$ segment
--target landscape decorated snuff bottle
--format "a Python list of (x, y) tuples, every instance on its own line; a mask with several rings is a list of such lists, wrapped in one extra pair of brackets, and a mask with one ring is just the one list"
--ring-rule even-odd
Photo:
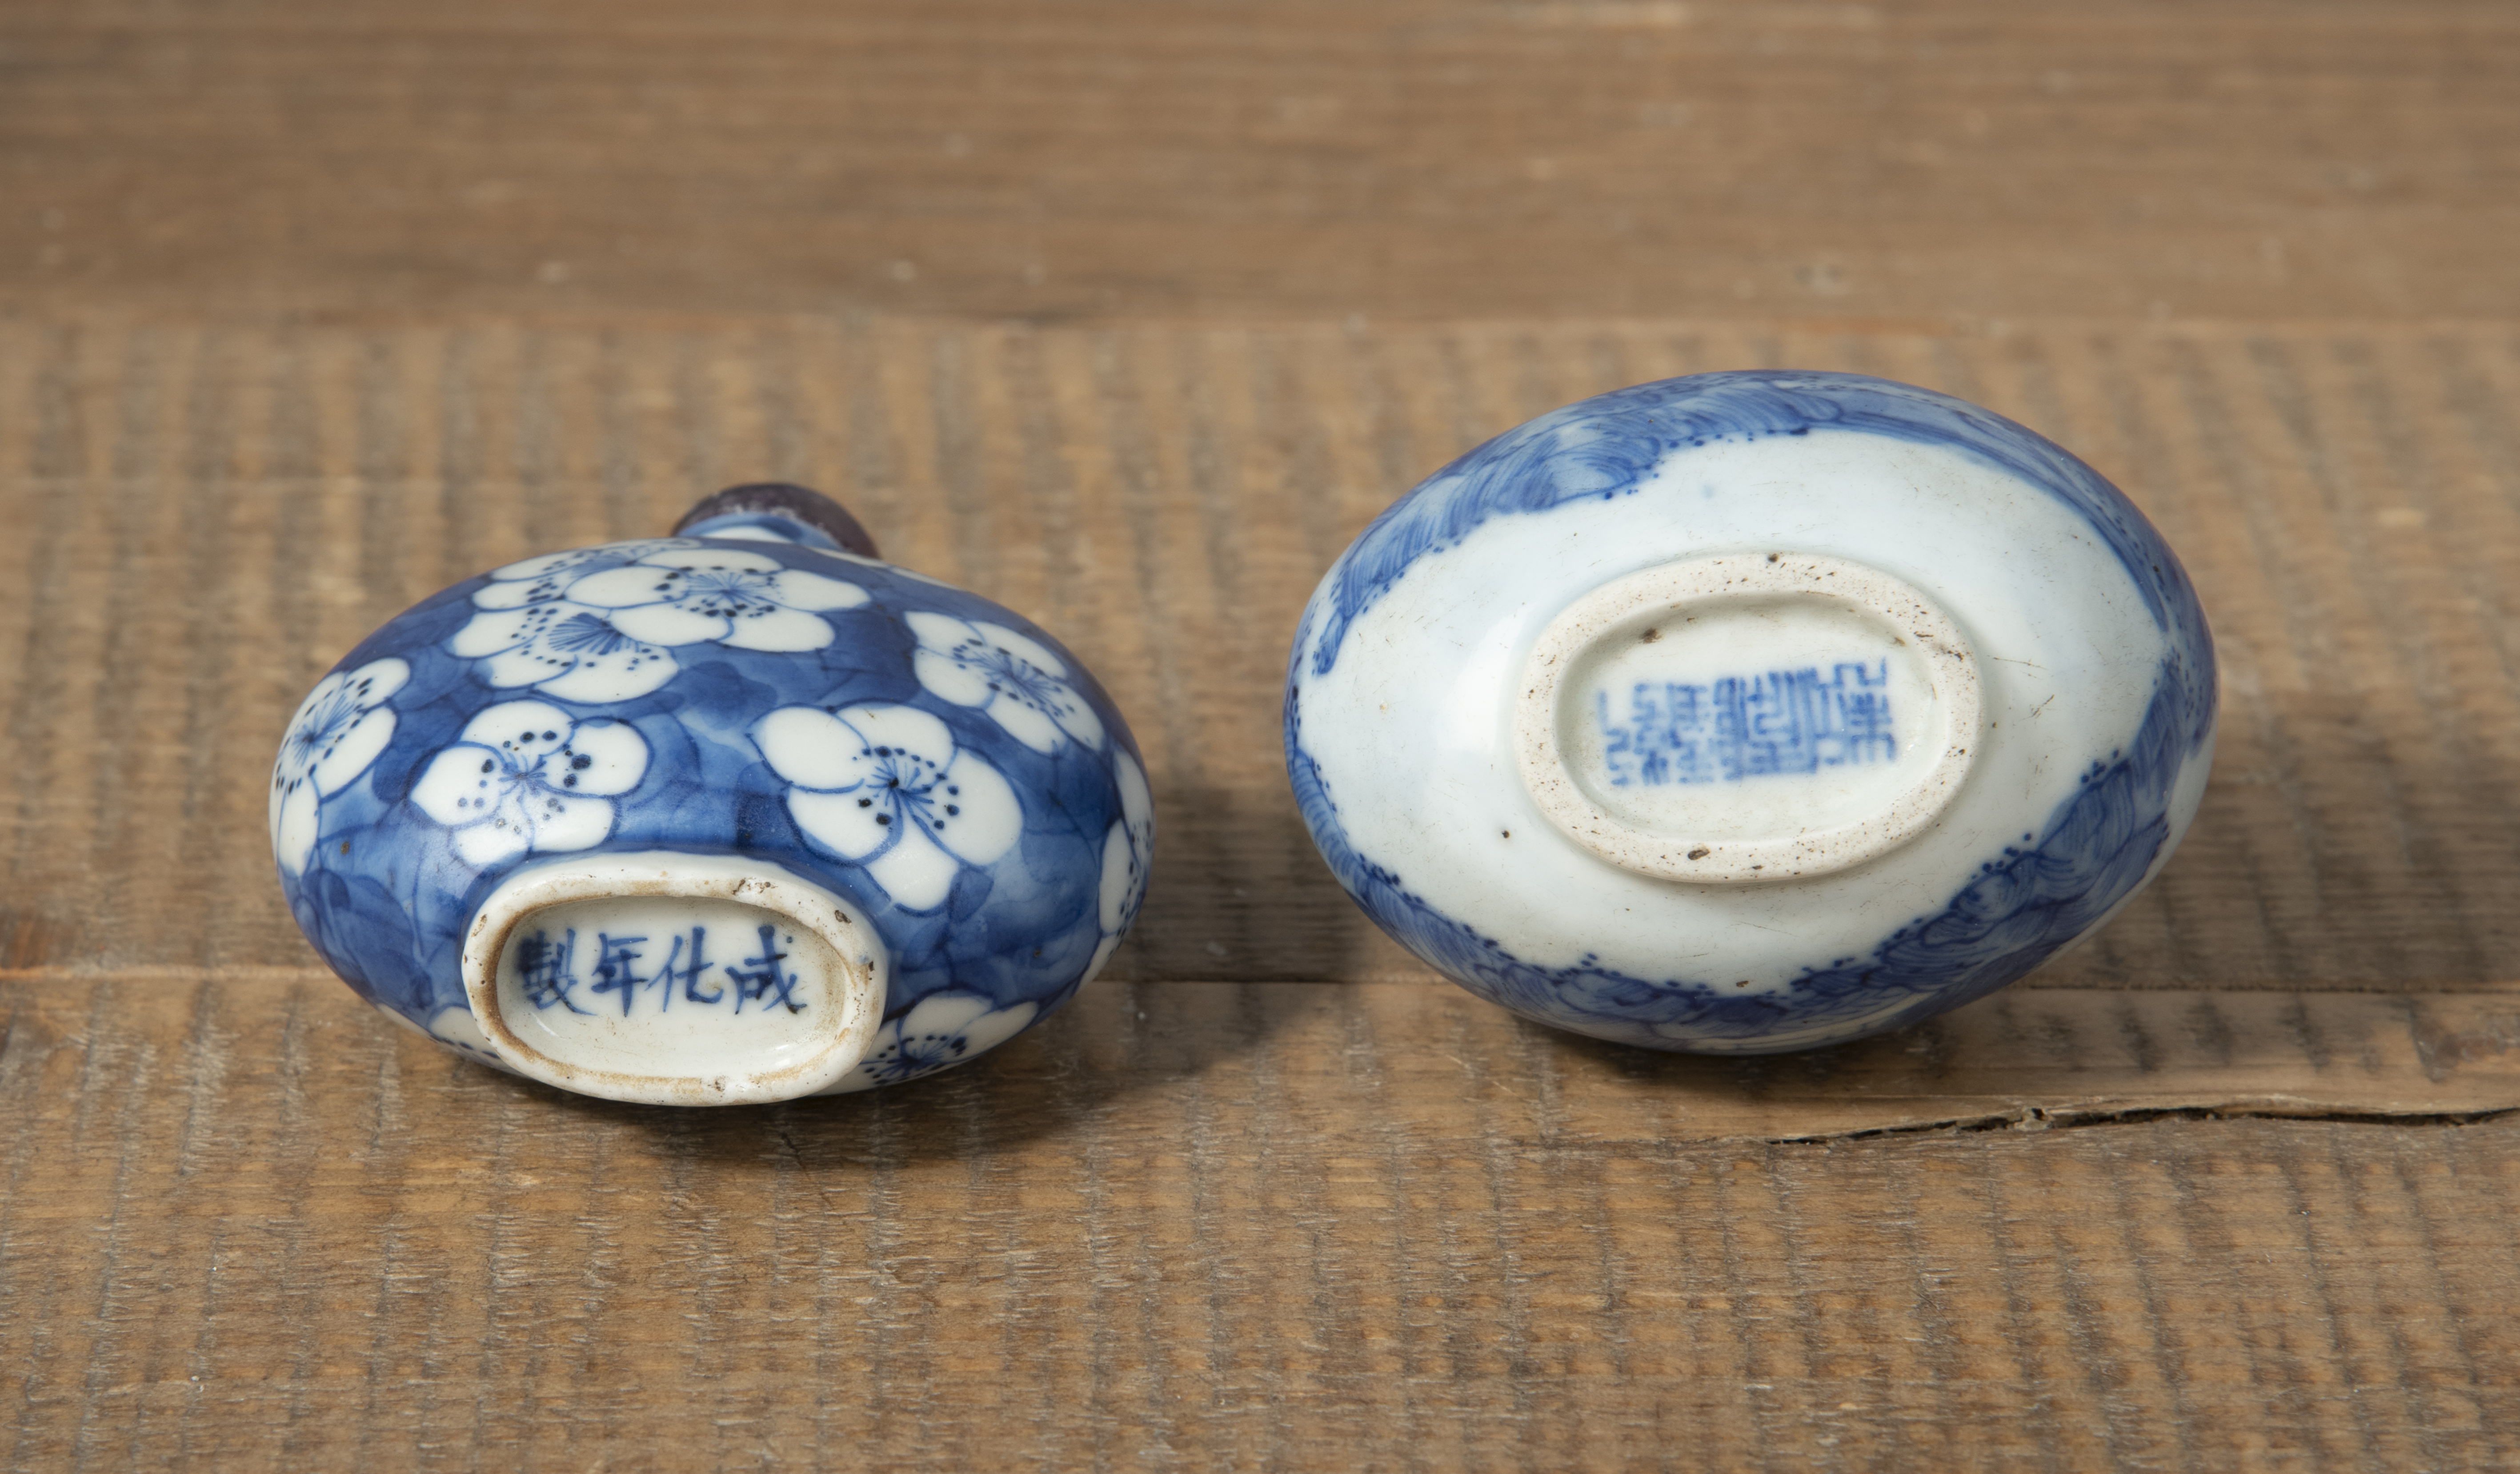
[(1292, 787), (1310, 832), (1342, 886), (1386, 932), (1465, 989), (1536, 1020), (1598, 1037), (1663, 1049), (1753, 1054), (1843, 1042), (1905, 1026), (2005, 986), (2092, 933), (2161, 869), (2197, 811), (2211, 764), (2218, 704), (2214, 648), (2194, 587), (2159, 532), (2118, 489), (2063, 448), (1986, 409), (1923, 389), (1850, 373), (1728, 372), (1650, 383), (1578, 402), (1508, 431), (1444, 468), (1382, 514), (1332, 566), (1305, 610), (1287, 671), (1282, 733)]
[(1154, 816), (1142, 762), (1123, 717), (1092, 676), (1047, 633), (988, 600), (882, 562), (855, 519), (816, 492), (766, 484), (704, 499), (669, 535), (525, 558), (446, 589), (386, 622), (319, 682), (292, 718), (273, 774), (269, 811), (274, 852), (291, 910), (327, 964), (384, 1013), (464, 1053), (572, 1091), (633, 1102), (725, 1105), (852, 1091), (916, 1078), (999, 1045), (1061, 1005), (1102, 967), (1134, 920), (1148, 881)]

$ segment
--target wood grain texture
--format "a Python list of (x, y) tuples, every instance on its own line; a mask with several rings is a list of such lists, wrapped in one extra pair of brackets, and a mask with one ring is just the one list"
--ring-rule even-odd
[(0, 15), (0, 144), (11, 189), (0, 218), (0, 300), (277, 309), (889, 311), (1107, 317), (1818, 316), (1916, 318), (2520, 316), (2506, 245), (2520, 230), (2520, 15), (2472, 0), (1764, 3), (1759, 0), (1311, 0), (1184, 4), (998, 0), (489, 0), (183, 3), (20, 0)]
[(2520, 561), (2520, 335), (2507, 330), (2063, 329), (1988, 338), (1625, 324), (1400, 330), (1031, 327), (847, 319), (630, 327), (510, 322), (370, 328), (64, 320), (0, 321), (0, 460), (16, 540), (1, 548), (0, 682), (16, 754), (6, 879), (14, 965), (285, 966), (306, 954), (267, 877), (261, 788), (278, 728), (298, 695), (377, 622), (448, 582), (529, 553), (663, 530), (703, 489), (774, 477), (822, 486), (858, 510), (894, 560), (991, 595), (1060, 634), (1132, 714), (1164, 819), (1146, 925), (1112, 964), (1125, 980), (1319, 981), (1430, 977), (1363, 919), (1320, 866), (1287, 797), (1276, 729), (1285, 645), (1314, 578), (1388, 499), (1463, 448), (1543, 409), (1623, 383), (1728, 365), (1876, 371), (1984, 401), (2075, 447), (2141, 503), (2189, 564), (2220, 643), (2228, 713), (2204, 813), (2166, 874), (2093, 944), (2042, 976), (2051, 986), (2423, 990), (2507, 983), (2520, 925), (2520, 721), (2512, 581)]
[[(2518, 1412), (2520, 1122), (2405, 1126), (2142, 1117), (2086, 1129), (1935, 1130), (1833, 1143), (1689, 1139), (1692, 1105), (1740, 1112), (1723, 1077), (1764, 1073), (1771, 1126), (1817, 1099), (1810, 1059), (1723, 1067), (1583, 1044), (1434, 988), (1100, 985), (1050, 1028), (919, 1088), (768, 1108), (686, 1111), (597, 1103), (491, 1075), (378, 1023), (325, 975), (44, 981), (16, 989), (0, 1094), (8, 1119), (0, 1297), (0, 1461), (20, 1467), (147, 1464), (418, 1467), (1471, 1468), (1712, 1467), (2493, 1467), (2507, 1463)], [(2098, 996), (2046, 991), (2002, 1006), (2052, 1019)]]
[[(2179, 4), (1288, 3), (691, 0), (26, 4), (0, 14), (0, 1468), (750, 1469), (2506, 1468), (2520, 1461), (2520, 20), (2459, 0)], [(1759, 365), (1859, 370), (1950, 390), (2054, 436), (2128, 489), (2188, 562), (2222, 648), (2227, 716), (2206, 807), (2180, 857), (2094, 941), (2025, 985), (1882, 1041), (1760, 1062), (1656, 1057), (1528, 1027), (1439, 983), (1359, 917), (1313, 855), (1284, 787), (1276, 730), (1284, 643), (1320, 571), (1392, 496), (1480, 438), (1574, 397), (1655, 376)], [(982, 1063), (870, 1097), (679, 1114), (570, 1098), (465, 1065), (387, 1026), (313, 965), (270, 880), (262, 792), (279, 727), (303, 689), (377, 622), (451, 580), (530, 552), (661, 530), (700, 492), (754, 478), (804, 481), (847, 501), (899, 562), (989, 593), (1059, 632), (1133, 716), (1162, 814), (1154, 887), (1136, 936), (1068, 1012)]]
[[(878, 319), (302, 326), (64, 316), (0, 323), (0, 463), (14, 468), (0, 682), (12, 746), (0, 1236), (0, 1463), (724, 1466), (875, 1460), (904, 1466), (1530, 1467), (1947, 1464), (2493, 1467), (2511, 1456), (2513, 1162), (2520, 994), (2508, 982), (2515, 820), (2508, 654), (2520, 338), (2505, 330), (2062, 329), (1991, 338), (1637, 324), (1398, 329), (1030, 328)], [(1526, 1027), (1435, 982), (1360, 919), (1311, 855), (1282, 779), (1275, 720), (1282, 643), (1316, 572), (1395, 490), (1477, 437), (1598, 387), (1740, 363), (1864, 368), (1969, 393), (2060, 437), (2124, 482), (2190, 560), (2225, 651), (2228, 712), (2214, 786), (2190, 842), (2144, 898), (2038, 983), (1878, 1043), (1783, 1060), (1718, 1063), (1649, 1057)], [(530, 551), (663, 527), (698, 488), (764, 475), (821, 484), (857, 506), (894, 558), (993, 593), (1063, 633), (1136, 716), (1163, 815), (1157, 880), (1138, 934), (1069, 1016), (999, 1058), (876, 1097), (708, 1115), (613, 1108), (505, 1082), (407, 1039), (307, 965), (265, 868), (261, 793), (272, 737), (298, 692), (376, 621), (452, 577)]]

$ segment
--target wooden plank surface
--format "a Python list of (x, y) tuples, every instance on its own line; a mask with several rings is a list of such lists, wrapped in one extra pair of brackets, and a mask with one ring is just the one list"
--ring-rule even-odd
[(1272, 0), (1266, 4), (987, 0), (491, 0), (164, 3), (154, 0), (18, 0), (0, 13), (1, 299), (166, 308), (806, 311), (1228, 317), (1831, 316), (1978, 322), (2070, 315), (2394, 319), (2520, 315), (2507, 246), (2520, 229), (2520, 13), (2486, 0)]
[[(673, 3), (287, 7), (22, 4), (0, 23), (0, 1466), (717, 1468), (2506, 1467), (2520, 1459), (2520, 22), (2489, 5), (1608, 4), (1330, 6)], [(1481, 438), (1581, 394), (1667, 374), (1755, 365), (1859, 369), (1962, 393), (2059, 438), (2127, 487), (2188, 562), (2221, 644), (2227, 712), (2213, 787), (2182, 854), (2106, 932), (2028, 984), (1883, 1041), (1760, 1062), (1656, 1057), (1528, 1027), (1436, 981), (1353, 910), (1311, 852), (1283, 785), (1275, 726), (1285, 640), (1319, 572), (1392, 495)], [(703, 489), (758, 477), (807, 481), (852, 504), (894, 559), (997, 597), (1057, 630), (1105, 680), (1146, 745), (1162, 825), (1141, 929), (1068, 1013), (984, 1063), (872, 1097), (695, 1114), (580, 1101), (457, 1063), (383, 1024), (313, 965), (269, 878), (261, 790), (286, 712), (357, 636), (442, 583), (528, 552), (659, 530)]]
[(2520, 977), (2520, 705), (2512, 587), (2520, 544), (2520, 337), (2510, 329), (2069, 328), (1990, 338), (1649, 323), (1423, 328), (1052, 328), (875, 319), (630, 325), (491, 322), (368, 327), (68, 319), (0, 321), (0, 464), (18, 465), (0, 628), (16, 763), (7, 936), (10, 966), (300, 965), (307, 955), (267, 876), (261, 783), (286, 712), (338, 656), (388, 615), (462, 576), (536, 551), (659, 531), (704, 487), (773, 476), (820, 485), (859, 509), (891, 558), (991, 595), (1061, 634), (1131, 713), (1162, 811), (1162, 858), (1141, 929), (1112, 963), (1125, 980), (1321, 981), (1430, 977), (1362, 918), (1319, 864), (1286, 794), (1277, 725), (1286, 641), (1318, 574), (1392, 496), (1464, 446), (1547, 408), (1615, 385), (1719, 366), (1791, 365), (1879, 372), (1981, 400), (2077, 448), (2144, 505), (2188, 565), (2218, 637), (2228, 703), (2214, 784), (2181, 855), (2105, 934), (2042, 976), (2050, 987), (2496, 988)]
[[(2505, 969), (2515, 853), (2507, 648), (2516, 337), (2507, 331), (2072, 330), (1990, 339), (1657, 325), (1430, 329), (1060, 329), (894, 321), (294, 327), (61, 318), (0, 328), (0, 457), (22, 467), (7, 631), (15, 791), (0, 1100), (16, 1126), (0, 1244), (0, 1343), (17, 1408), (0, 1460), (364, 1456), (438, 1466), (548, 1457), (818, 1463), (868, 1441), (901, 1462), (1163, 1464), (1521, 1466), (1912, 1457), (2228, 1464), (2499, 1460), (2512, 1382), (2509, 1108), (2520, 1104), (2520, 996)], [(1969, 392), (2059, 435), (2128, 483), (2187, 555), (2226, 652), (2230, 715), (2204, 816), (2158, 885), (2080, 954), (1961, 1015), (1854, 1049), (1745, 1064), (1661, 1059), (1525, 1027), (1440, 985), (1365, 924), (1309, 853), (1280, 774), (1274, 718), (1282, 643), (1313, 575), (1400, 483), (1483, 431), (1598, 387), (1725, 362), (1864, 367)], [(270, 739), (298, 690), (378, 619), (456, 576), (531, 550), (663, 527), (691, 488), (764, 474), (817, 481), (857, 504), (896, 558), (996, 594), (1063, 632), (1136, 716), (1163, 817), (1158, 875), (1140, 932), (1070, 1018), (1003, 1058), (879, 1098), (698, 1118), (589, 1105), (492, 1078), (399, 1036), (307, 966), (264, 868), (260, 791)], [(700, 1396), (716, 1432), (652, 1452)]]
[[(918, 1089), (707, 1113), (594, 1102), (490, 1075), (390, 1029), (316, 972), (46, 983), (19, 990), (0, 1086), (12, 1122), (0, 1243), (15, 1396), (0, 1457), (15, 1465), (756, 1466), (1517, 1468), (1797, 1465), (2493, 1467), (2507, 1462), (2520, 1390), (2520, 1324), (2508, 1315), (2520, 1123), (2388, 1125), (2135, 1116), (2075, 1129), (2033, 1119), (1837, 1142), (1689, 1139), (1695, 1105), (1747, 1120), (1726, 1081), (1766, 1074), (1765, 1124), (1807, 1127), (1809, 1061), (1720, 1067), (1583, 1044), (1433, 988), (1142, 984), (1096, 987), (1052, 1028)], [(2051, 1023), (2093, 994), (2042, 992), (2002, 1006)], [(2034, 1047), (2008, 1082), (2039, 1091)]]
[(0, 1456), (22, 1468), (153, 1463), (649, 1466), (1584, 1467), (1908, 1464), (2491, 1467), (2509, 1459), (2520, 1340), (2507, 1310), (2520, 1124), (2396, 1126), (2138, 1117), (2092, 1129), (1937, 1130), (1838, 1144), (1687, 1140), (1670, 1090), (1705, 1069), (1579, 1044), (1433, 989), (1138, 984), (1096, 988), (1054, 1029), (922, 1088), (781, 1107), (687, 1112), (588, 1101), (492, 1076), (376, 1024), (325, 977), (303, 975), (44, 986), (21, 993), (1, 1085), (14, 1123), (0, 1257), (17, 1397)]

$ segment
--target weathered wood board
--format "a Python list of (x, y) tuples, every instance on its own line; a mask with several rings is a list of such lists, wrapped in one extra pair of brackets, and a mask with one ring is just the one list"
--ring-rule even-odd
[[(17, 763), (0, 1094), (16, 1127), (0, 1238), (0, 1363), (20, 1405), (5, 1459), (335, 1456), (474, 1465), (510, 1450), (590, 1461), (821, 1461), (870, 1441), (896, 1461), (1184, 1463), (1559, 1465), (1944, 1454), (2215, 1464), (2375, 1457), (2492, 1463), (2515, 1349), (2494, 1309), (2512, 1289), (2509, 1109), (2520, 1104), (2520, 991), (2504, 977), (2516, 851), (2505, 649), (2515, 338), (2499, 331), (2085, 330), (1987, 339), (1623, 325), (1450, 329), (1048, 329), (882, 321), (710, 325), (129, 326), (72, 317), (0, 327), (0, 458), (23, 466), (1, 638)], [(1789, 1060), (1669, 1060), (1531, 1029), (1434, 982), (1360, 919), (1310, 855), (1282, 781), (1274, 721), (1281, 644), (1314, 574), (1397, 486), (1478, 434), (1604, 385), (1720, 363), (1861, 366), (1972, 393), (2060, 436), (2127, 483), (2188, 556), (2224, 647), (2229, 716), (2205, 815), (2158, 886), (2090, 946), (2027, 986), (1891, 1039)], [(581, 1103), (487, 1076), (390, 1031), (307, 963), (265, 871), (260, 774), (293, 696), (376, 620), (464, 572), (546, 547), (660, 527), (693, 488), (764, 474), (817, 482), (860, 506), (896, 558), (985, 589), (1060, 629), (1137, 715), (1163, 815), (1158, 881), (1138, 937), (1069, 1016), (958, 1077), (875, 1098), (694, 1118)], [(709, 1440), (650, 1447), (702, 1404)]]
[[(1616, 3), (1013, 7), (1003, 0), (150, 7), (34, 2), (0, 17), (0, 1467), (750, 1468), (2498, 1468), (2520, 1461), (2520, 21), (2448, 0), (2316, 6)], [(1480, 438), (1573, 397), (1655, 376), (1759, 365), (1857, 369), (1947, 389), (2023, 419), (2117, 479), (2182, 550), (2221, 640), (2227, 714), (2205, 812), (2160, 882), (2095, 940), (2026, 985), (1885, 1040), (1763, 1062), (1655, 1057), (1527, 1027), (1433, 980), (1338, 895), (1295, 819), (1276, 745), (1283, 648), (1314, 578), (1389, 498)], [(269, 876), (262, 795), (273, 742), (296, 697), (375, 622), (450, 580), (529, 552), (660, 529), (704, 489), (757, 477), (807, 481), (851, 503), (896, 560), (986, 592), (1059, 631), (1133, 715), (1162, 814), (1156, 881), (1137, 936), (1068, 1013), (979, 1064), (873, 1097), (682, 1114), (570, 1099), (462, 1064), (388, 1027), (313, 966)]]
[[(2511, 1317), (2520, 1124), (2229, 1121), (2149, 1113), (2193, 1098), (2291, 1113), (2323, 1096), (2376, 1111), (2511, 1099), (2512, 994), (2426, 1003), (2432, 1036), (2408, 1035), (2403, 998), (2021, 990), (1955, 1016), (1929, 1050), (1897, 1041), (1761, 1065), (1712, 1065), (1566, 1040), (1433, 985), (1107, 984), (997, 1058), (910, 1090), (699, 1113), (589, 1101), (489, 1074), (379, 1023), (323, 974), (270, 971), (192, 978), (13, 978), (0, 1107), (13, 1124), (0, 1172), (0, 1326), (12, 1395), (0, 1461), (24, 1468), (166, 1462), (412, 1466), (1528, 1467), (1959, 1464), (2424, 1467), (2505, 1463), (2520, 1398), (2520, 1324)], [(2315, 1031), (2343, 1047), (2321, 1069), (2249, 1050)], [(1817, 1129), (1913, 1125), (1960, 1108), (1964, 1126), (1813, 1143)]]
[(174, 311), (744, 313), (865, 311), (1037, 319), (1777, 319), (1985, 324), (2051, 319), (2463, 320), (2520, 316), (2514, 139), (2520, 137), (2520, 15), (2472, 0), (2332, 0), (2311, 7), (2148, 0), (2025, 5), (2006, 0), (1282, 0), (1245, 5), (993, 0), (442, 0), (421, 9), (381, 0), (230, 0), (212, 8), (117, 0), (18, 0), (0, 14), (0, 135), (12, 200), (0, 213), (0, 300)]

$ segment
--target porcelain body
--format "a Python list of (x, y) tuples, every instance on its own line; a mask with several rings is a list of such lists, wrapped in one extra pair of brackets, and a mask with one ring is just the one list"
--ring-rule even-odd
[(2118, 490), (2060, 447), (1986, 410), (1916, 388), (1852, 375), (1736, 372), (1642, 385), (1557, 410), (1473, 450), (1392, 506), (1332, 567), (1306, 609), (1289, 665), (1283, 725), (1290, 779), (1314, 840), (1346, 891), (1393, 938), (1470, 990), (1545, 1024), (1652, 1048), (1747, 1053), (1820, 1046), (1894, 1029), (2009, 984), (2088, 935), (2159, 871), (2196, 811), (2211, 760), (2217, 700), (2213, 645), (2191, 585), (2158, 533)]
[[(707, 1103), (865, 1089), (968, 1060), (1046, 1017), (1099, 970), (1135, 917), (1151, 854), (1152, 814), (1140, 759), (1120, 714), (1073, 657), (1043, 631), (981, 597), (840, 549), (819, 530), (785, 517), (739, 515), (706, 520), (682, 536), (628, 541), (527, 559), (453, 586), (397, 617), (353, 650), (298, 709), (274, 771), (269, 817), (291, 910), (327, 963), (379, 1008), (454, 1048), (570, 1087), (620, 1098)], [(573, 1031), (576, 1042), (543, 1051), (530, 1041)]]

